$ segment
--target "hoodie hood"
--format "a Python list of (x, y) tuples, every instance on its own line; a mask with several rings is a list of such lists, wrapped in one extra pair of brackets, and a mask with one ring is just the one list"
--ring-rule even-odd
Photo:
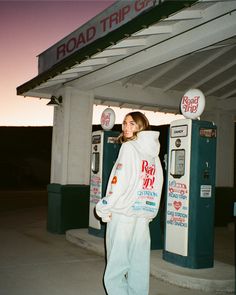
[(130, 142), (135, 148), (139, 153), (153, 157), (157, 157), (159, 153), (160, 149), (159, 136), (160, 133), (157, 131), (142, 131), (137, 134), (137, 139), (133, 141), (130, 141)]

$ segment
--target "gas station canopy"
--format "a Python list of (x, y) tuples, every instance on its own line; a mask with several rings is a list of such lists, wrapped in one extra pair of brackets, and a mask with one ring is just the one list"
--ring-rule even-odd
[(235, 82), (236, 78), (236, 1), (214, 0), (180, 0), (176, 1), (164, 0), (155, 1), (151, 0), (138, 0), (134, 1), (117, 1), (107, 9), (75, 31), (39, 55), (38, 59), (39, 67), (39, 73), (36, 77), (17, 88), (17, 95), (45, 98), (49, 98), (61, 86), (71, 86), (85, 91), (92, 90), (108, 85), (114, 82), (119, 82), (124, 88), (128, 85), (138, 85), (141, 90), (150, 89), (160, 89), (164, 93), (175, 91), (185, 92), (188, 88), (201, 88), (205, 95), (211, 97), (223, 103), (227, 100), (228, 108), (232, 109), (233, 100), (236, 96)]
[[(38, 57), (38, 75), (34, 78), (17, 88), (17, 95), (50, 99), (52, 97), (61, 98), (62, 104), (54, 109), (50, 190), (53, 196), (63, 199), (62, 207), (74, 209), (81, 206), (71, 204), (69, 208), (63, 201), (70, 202), (66, 190), (68, 185), (76, 185), (76, 198), (80, 194), (81, 186), (87, 189), (90, 184), (91, 141), (93, 106), (99, 104), (144, 110), (179, 113), (180, 99), (189, 89), (201, 90), (204, 95), (204, 107), (206, 102), (206, 108), (202, 117), (193, 124), (206, 120), (217, 126), (217, 165), (216, 184), (220, 187), (235, 187), (235, 152), (236, 86), (236, 0), (119, 0), (79, 28), (43, 52)], [(201, 167), (208, 167), (208, 160), (204, 159), (204, 163)], [(203, 187), (202, 192), (206, 190), (210, 192), (209, 187)], [(179, 157), (181, 163), (183, 152)]]

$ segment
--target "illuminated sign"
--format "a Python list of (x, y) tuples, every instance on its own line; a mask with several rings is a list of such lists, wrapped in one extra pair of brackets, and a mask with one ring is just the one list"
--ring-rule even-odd
[(184, 95), (181, 100), (181, 104), (180, 106), (181, 112), (184, 116), (186, 118), (193, 119), (197, 119), (203, 113), (205, 106), (205, 97), (201, 90), (197, 89), (189, 89)]

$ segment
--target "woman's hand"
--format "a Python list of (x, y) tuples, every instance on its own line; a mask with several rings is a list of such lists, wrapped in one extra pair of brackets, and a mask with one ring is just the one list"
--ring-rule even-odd
[(110, 222), (112, 219), (112, 213), (109, 213), (107, 216), (102, 218), (102, 221), (106, 223), (106, 222)]

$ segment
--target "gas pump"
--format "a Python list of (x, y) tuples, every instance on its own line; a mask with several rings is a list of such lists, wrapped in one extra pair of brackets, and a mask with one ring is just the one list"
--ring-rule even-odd
[(98, 202), (101, 198), (105, 196), (106, 190), (107, 185), (111, 171), (116, 160), (118, 156), (120, 145), (116, 140), (120, 132), (109, 130), (113, 127), (115, 119), (115, 115), (113, 109), (108, 108), (102, 113), (101, 123), (103, 130), (95, 131), (92, 134), (92, 142), (91, 161), (90, 194), (89, 219), (89, 225), (88, 232), (93, 235), (101, 237), (104, 237), (104, 233), (105, 227), (101, 220), (96, 216), (95, 207)]
[[(202, 104), (200, 100), (205, 98), (200, 91), (194, 91), (193, 97), (189, 97), (193, 94), (188, 92), (181, 101), (183, 109), (187, 100), (190, 105), (182, 111), (186, 119), (176, 120), (171, 123), (170, 128), (168, 159), (168, 171), (166, 197), (165, 243), (164, 241), (163, 259), (180, 266), (191, 268), (208, 268), (213, 267), (214, 257), (214, 211), (216, 148), (216, 126), (211, 122), (195, 120), (193, 116), (197, 116), (203, 111), (204, 107), (198, 112), (197, 107)], [(186, 114), (190, 111), (190, 115)]]

